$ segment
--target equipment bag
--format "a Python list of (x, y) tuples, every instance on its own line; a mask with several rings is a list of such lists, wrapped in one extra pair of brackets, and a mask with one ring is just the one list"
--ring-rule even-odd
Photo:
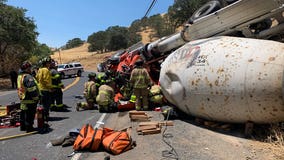
[(97, 128), (94, 129), (91, 124), (86, 124), (81, 128), (80, 132), (75, 141), (73, 147), (73, 149), (77, 151), (80, 150), (97, 151), (102, 141), (103, 131), (103, 129)]
[(135, 103), (128, 102), (126, 103), (118, 103), (118, 107), (117, 105), (118, 111), (124, 111), (135, 110)]
[(114, 131), (106, 133), (104, 136), (102, 143), (105, 149), (110, 152), (116, 155), (131, 149), (135, 146), (135, 142), (133, 142), (131, 137), (130, 134), (130, 129), (132, 128), (128, 128), (127, 130), (118, 131)]

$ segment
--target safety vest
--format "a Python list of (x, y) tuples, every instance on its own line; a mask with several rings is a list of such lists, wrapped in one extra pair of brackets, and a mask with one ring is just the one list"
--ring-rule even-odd
[(20, 74), (17, 79), (18, 93), (18, 98), (19, 96), (20, 100), (23, 100), (25, 97), (26, 90), (23, 84), (23, 81), (25, 77), (27, 74)]
[(32, 87), (28, 88), (27, 89), (24, 85), (24, 80), (27, 75), (28, 74), (20, 74), (17, 79), (18, 89), (18, 95), (20, 99), (21, 103), (27, 104), (31, 104), (37, 102), (35, 101), (39, 100), (39, 99), (38, 95), (37, 97), (31, 97), (31, 99), (25, 99), (26, 97), (26, 93), (28, 92), (32, 92), (37, 90), (38, 94), (39, 93), (37, 83), (35, 79), (31, 76), (33, 79), (36, 85)]
[(61, 76), (58, 71), (55, 70), (57, 69), (53, 69), (49, 72), (51, 72), (52, 88), (62, 88), (63, 84), (61, 81)]

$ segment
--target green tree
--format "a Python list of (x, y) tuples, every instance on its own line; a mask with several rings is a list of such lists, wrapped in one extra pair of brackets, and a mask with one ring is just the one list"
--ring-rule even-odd
[(110, 40), (108, 46), (109, 44), (109, 50), (113, 50), (112, 51), (121, 49), (129, 47), (126, 45), (128, 45), (128, 41), (127, 41), (126, 37), (121, 34), (119, 34), (111, 36)]
[[(106, 46), (107, 50), (116, 50), (113, 48), (119, 48), (117, 49), (126, 48), (129, 40), (129, 34), (128, 29), (127, 27), (115, 26), (111, 26), (106, 30), (107, 36), (108, 41)], [(119, 41), (122, 41), (117, 44), (114, 44)]]
[(37, 42), (36, 46), (32, 53), (32, 58), (31, 56), (30, 60), (33, 64), (37, 64), (39, 61), (39, 60), (43, 58), (51, 55), (51, 49), (45, 44), (41, 44)]
[(25, 14), (26, 10), (21, 8), (16, 8), (5, 4), (5, 1), (0, 1), (0, 58), (1, 68), (0, 72), (4, 74), (5, 66), (4, 68), (5, 65), (4, 60), (5, 62), (5, 57), (9, 57), (8, 54), (19, 54), (18, 58), (28, 58), (32, 55), (28, 53), (34, 49), (36, 45), (36, 39), (38, 34), (35, 30), (36, 26), (31, 18), (27, 17), (25, 17)]
[(65, 49), (69, 49), (81, 46), (84, 42), (84, 41), (79, 38), (73, 38), (73, 39), (68, 41), (65, 46), (67, 48)]
[(176, 0), (174, 4), (172, 4), (174, 5), (169, 7), (168, 12), (169, 18), (172, 23), (172, 25), (176, 28), (187, 22), (188, 20), (194, 12), (198, 9), (204, 4), (210, 0)]
[(170, 23), (167, 23), (170, 21), (167, 21), (167, 14), (163, 15), (163, 16), (159, 14), (155, 14), (157, 15), (154, 15), (148, 18), (149, 26), (154, 29), (155, 29), (156, 33), (155, 35), (152, 35), (156, 37), (161, 37), (170, 35), (170, 34), (174, 33), (174, 30), (172, 28)]
[(88, 51), (90, 52), (99, 51), (104, 52), (105, 48), (106, 50), (106, 45), (108, 40), (106, 31), (100, 31), (95, 33), (94, 33), (88, 37), (87, 42), (91, 45), (88, 47)]
[(127, 47), (128, 45), (128, 47), (132, 45), (137, 43), (138, 42), (142, 40), (142, 38), (140, 34), (137, 33), (140, 32), (141, 32), (141, 22), (140, 20), (136, 20), (134, 21), (133, 21), (128, 29), (129, 38), (128, 43)]

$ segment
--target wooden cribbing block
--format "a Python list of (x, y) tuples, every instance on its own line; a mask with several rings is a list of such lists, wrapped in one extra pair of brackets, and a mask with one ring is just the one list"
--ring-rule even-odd
[(133, 121), (150, 121), (148, 116), (146, 115), (130, 115), (130, 119)]
[(173, 121), (163, 121), (158, 123), (161, 125), (164, 126), (173, 126), (174, 125)]
[(147, 130), (143, 130), (141, 131), (143, 135), (154, 134), (161, 133), (161, 129), (160, 128), (156, 128), (156, 129)]
[(137, 132), (145, 131), (146, 130), (151, 130), (156, 129), (159, 127), (156, 125), (148, 125), (144, 126), (140, 126), (137, 128)]
[(160, 122), (156, 121), (153, 121), (149, 122), (143, 122), (139, 123), (139, 126), (152, 125), (156, 125), (169, 126), (173, 126), (173, 124), (174, 126), (173, 121), (162, 121)]
[(133, 119), (148, 119), (150, 118), (146, 115), (130, 115), (130, 118)]
[(129, 115), (146, 115), (146, 112), (142, 111), (129, 111)]

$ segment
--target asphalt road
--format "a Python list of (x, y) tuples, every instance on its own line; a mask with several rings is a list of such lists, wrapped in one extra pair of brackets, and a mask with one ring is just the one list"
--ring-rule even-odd
[[(73, 152), (72, 147), (51, 146), (50, 140), (55, 139), (61, 136), (65, 136), (70, 130), (77, 128), (81, 128), (82, 124), (89, 123), (96, 125), (97, 120), (103, 115), (96, 110), (83, 111), (77, 112), (75, 109), (76, 102), (79, 100), (74, 97), (77, 95), (82, 95), (83, 91), (83, 84), (87, 79), (87, 73), (84, 73), (80, 78), (79, 82), (64, 92), (64, 104), (69, 107), (67, 112), (50, 112), (51, 121), (49, 123), (51, 126), (51, 132), (44, 134), (36, 134), (25, 136), (16, 136), (20, 134), (25, 134), (25, 132), (21, 132), (18, 128), (0, 129), (0, 138), (4, 139), (0, 141), (0, 160), (10, 160), (14, 159), (23, 160), (30, 160), (34, 159), (41, 160), (60, 160), (69, 159), (71, 158), (66, 156)], [(0, 104), (4, 105), (13, 102), (17, 102), (18, 100), (16, 91), (8, 91), (0, 94)], [(72, 83), (76, 78), (70, 78), (68, 79), (64, 79), (63, 82), (66, 86)], [(5, 136), (6, 137), (16, 135), (15, 138), (5, 140)], [(36, 121), (35, 124), (36, 127)]]

